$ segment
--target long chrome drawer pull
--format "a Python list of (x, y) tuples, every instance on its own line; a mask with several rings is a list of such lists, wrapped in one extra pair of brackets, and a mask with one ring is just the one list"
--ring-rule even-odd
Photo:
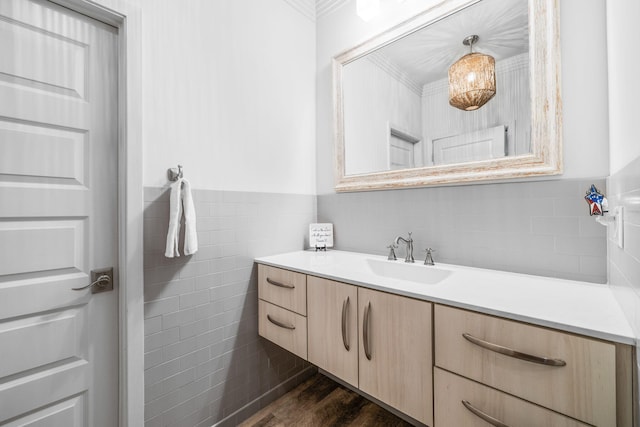
[(293, 289), (295, 288), (295, 286), (281, 283), (273, 280), (269, 278), (265, 279), (268, 283), (273, 285), (276, 286), (284, 288)]
[(349, 304), (349, 297), (347, 297), (343, 303), (342, 310), (342, 336), (343, 344), (346, 350), (349, 352), (350, 348), (347, 335), (347, 312)]
[(295, 326), (286, 324), (276, 320), (272, 318), (271, 317), (268, 313), (267, 316), (267, 318), (269, 321), (277, 326), (288, 329), (293, 330), (295, 329)]
[(475, 415), (482, 419), (488, 423), (496, 427), (509, 427), (508, 425), (493, 417), (485, 413), (471, 405), (468, 401), (462, 399), (462, 403), (465, 407), (467, 409)]
[(366, 358), (369, 360), (372, 358), (371, 353), (369, 338), (370, 320), (370, 315), (371, 303), (369, 302), (365, 308), (364, 314), (363, 325), (363, 344)]
[(511, 357), (543, 365), (561, 367), (566, 365), (565, 361), (561, 359), (556, 359), (522, 353), (518, 351), (492, 343), (477, 338), (467, 333), (461, 334), (464, 338), (472, 343), (489, 350)]

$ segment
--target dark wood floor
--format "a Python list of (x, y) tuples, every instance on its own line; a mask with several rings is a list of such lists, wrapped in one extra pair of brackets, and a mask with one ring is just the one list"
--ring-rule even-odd
[(410, 427), (411, 425), (377, 405), (343, 386), (320, 374), (317, 374), (257, 413), (240, 425), (244, 427), (265, 427), (298, 426), (302, 427), (327, 426), (363, 426)]

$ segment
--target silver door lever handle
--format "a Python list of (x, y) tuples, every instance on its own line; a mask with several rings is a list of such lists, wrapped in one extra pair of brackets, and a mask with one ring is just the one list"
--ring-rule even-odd
[(72, 288), (72, 290), (78, 291), (93, 287), (93, 286), (97, 286), (99, 288), (103, 288), (108, 285), (111, 281), (111, 277), (106, 274), (104, 274), (99, 276), (96, 280), (89, 284), (85, 286), (76, 288)]

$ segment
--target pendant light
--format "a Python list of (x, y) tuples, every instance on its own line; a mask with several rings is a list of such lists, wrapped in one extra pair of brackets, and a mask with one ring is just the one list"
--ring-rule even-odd
[(462, 57), (451, 66), (448, 71), (449, 81), (449, 102), (452, 106), (465, 111), (471, 111), (476, 110), (482, 106), (492, 98), (496, 92), (495, 69), (495, 60), (492, 56), (479, 53), (473, 52), (473, 44), (478, 42), (480, 36), (472, 35), (467, 37), (463, 40), (463, 44), (470, 47), (470, 53)]

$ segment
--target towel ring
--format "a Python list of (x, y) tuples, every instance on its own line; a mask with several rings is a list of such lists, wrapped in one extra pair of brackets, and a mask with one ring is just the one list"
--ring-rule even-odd
[(176, 168), (169, 168), (167, 172), (168, 178), (171, 181), (176, 181), (179, 179), (183, 178), (183, 169), (182, 165), (178, 165), (178, 167)]

